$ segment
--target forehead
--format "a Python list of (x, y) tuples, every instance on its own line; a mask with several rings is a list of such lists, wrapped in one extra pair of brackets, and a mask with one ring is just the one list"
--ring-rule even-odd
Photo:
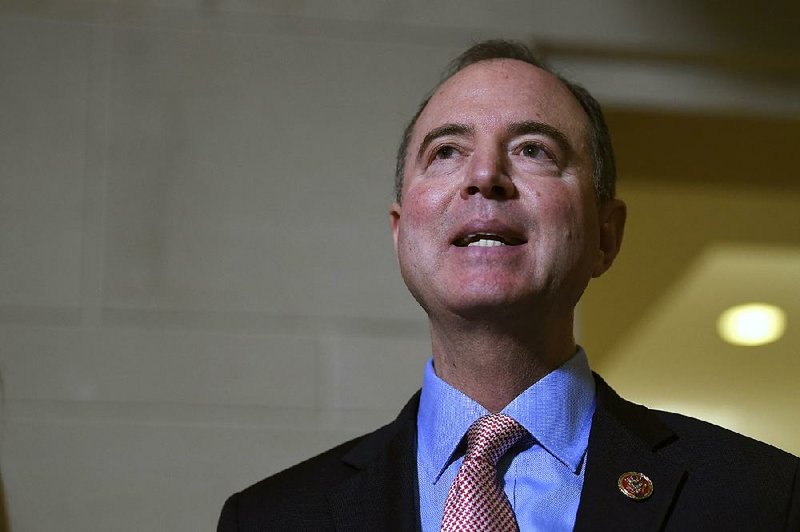
[(580, 151), (586, 147), (588, 127), (588, 118), (579, 103), (565, 85), (551, 73), (524, 62), (511, 59), (497, 59), (478, 62), (463, 69), (444, 82), (434, 94), (420, 115), (415, 126), (411, 142), (412, 151), (416, 150), (421, 140), (428, 131), (447, 123), (457, 123), (483, 128), (501, 127), (510, 123), (530, 120), (545, 123), (561, 131), (576, 150)]

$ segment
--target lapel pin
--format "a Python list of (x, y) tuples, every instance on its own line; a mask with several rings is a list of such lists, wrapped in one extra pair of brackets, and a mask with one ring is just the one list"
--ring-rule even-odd
[(647, 476), (639, 472), (627, 472), (620, 475), (617, 485), (622, 494), (631, 499), (638, 501), (644, 500), (650, 497), (653, 492), (653, 483)]

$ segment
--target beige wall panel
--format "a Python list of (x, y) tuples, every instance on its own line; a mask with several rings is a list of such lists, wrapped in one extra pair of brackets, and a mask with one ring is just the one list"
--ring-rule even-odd
[(0, 101), (3, 105), (0, 114), (0, 248), (0, 305), (29, 305), (72, 306), (80, 303), (81, 277), (81, 239), (87, 108), (87, 85), (89, 77), (89, 32), (83, 27), (40, 21), (0, 19)]
[(114, 38), (106, 247), (105, 302), (111, 306), (153, 306), (170, 308), (252, 310), (286, 314), (387, 317), (416, 315), (416, 306), (402, 289), (392, 252), (388, 213), (391, 196), (393, 159), (404, 121), (412, 113), (417, 98), (433, 81), (419, 77), (420, 68), (411, 58), (430, 57), (434, 64), (448, 55), (438, 50), (352, 43), (333, 40), (281, 38), (255, 34), (118, 30)]
[(78, 401), (251, 405), (314, 408), (317, 401), (317, 342), (314, 338), (283, 335), (234, 335), (196, 331), (153, 331), (114, 329), (78, 329), (33, 327), (8, 325), (0, 328), (2, 369), (6, 398), (13, 399)]
[(382, 409), (399, 411), (412, 394), (421, 387), (425, 363), (431, 355), (430, 340), (425, 336), (413, 339), (385, 337), (366, 338), (362, 337), (337, 337), (323, 338), (321, 364), (323, 368), (320, 394), (325, 404), (331, 408), (354, 409)]

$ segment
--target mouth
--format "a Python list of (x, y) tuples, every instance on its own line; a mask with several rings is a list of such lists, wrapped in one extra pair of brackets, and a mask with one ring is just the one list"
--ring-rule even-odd
[(515, 246), (521, 245), (526, 242), (518, 237), (489, 233), (471, 233), (455, 240), (453, 244), (458, 247), (486, 247)]

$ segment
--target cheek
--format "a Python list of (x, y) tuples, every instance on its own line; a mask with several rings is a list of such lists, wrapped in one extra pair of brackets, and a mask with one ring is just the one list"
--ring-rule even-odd
[(582, 210), (579, 199), (575, 195), (573, 190), (566, 185), (553, 180), (553, 182), (540, 184), (532, 191), (535, 201), (533, 209), (539, 224), (545, 226), (551, 230), (565, 229), (571, 233), (574, 227), (580, 224)]
[(546, 245), (552, 249), (556, 256), (580, 255), (592, 246), (596, 237), (591, 223), (593, 210), (592, 205), (588, 205), (579, 192), (564, 182), (541, 183), (531, 194), (537, 199), (533, 208), (537, 229), (545, 238)]
[(416, 232), (433, 231), (438, 228), (445, 219), (449, 195), (443, 186), (437, 186), (432, 180), (419, 183), (409, 189), (406, 193), (403, 209), (404, 221), (409, 232)]
[(413, 264), (413, 258), (424, 253), (427, 243), (432, 241), (432, 234), (441, 223), (441, 219), (438, 213), (435, 202), (431, 201), (431, 198), (419, 193), (418, 188), (406, 195), (403, 205), (403, 211), (398, 233), (398, 246), (403, 255), (407, 255), (409, 265)]
[(454, 192), (454, 184), (458, 182), (457, 176), (440, 176), (422, 175), (413, 179), (406, 193), (413, 204), (421, 209), (428, 210), (434, 210), (440, 205), (447, 202)]

